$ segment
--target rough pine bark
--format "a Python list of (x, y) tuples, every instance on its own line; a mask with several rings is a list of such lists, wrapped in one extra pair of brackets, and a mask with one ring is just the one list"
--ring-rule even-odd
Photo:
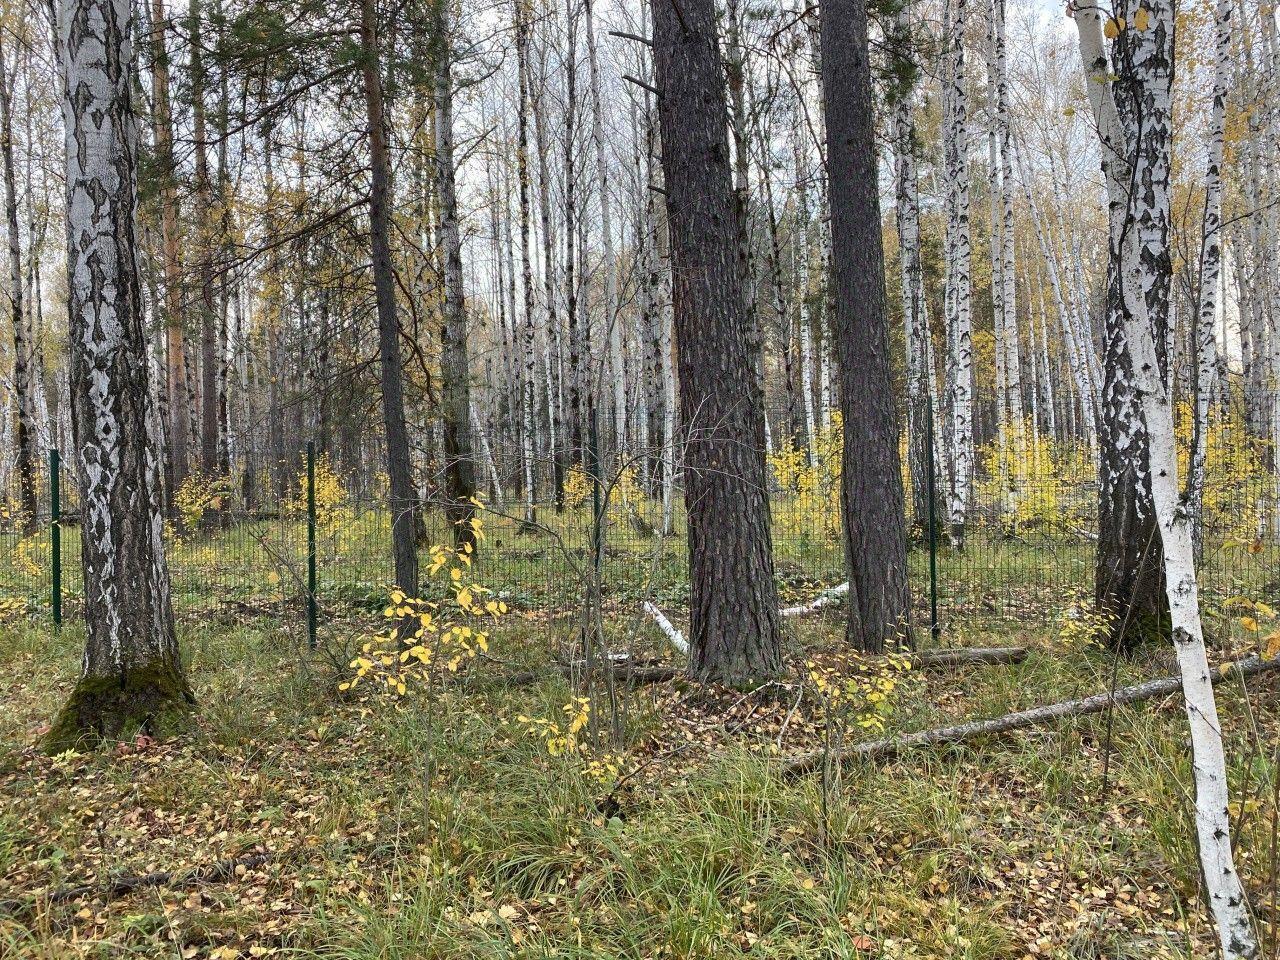
[(910, 595), (907, 578), (906, 537), (897, 411), (894, 403), (885, 290), (866, 0), (824, 0), (820, 13), (822, 37), (822, 78), (825, 106), (836, 336), (841, 384), (840, 393), (844, 435), (841, 499), (846, 541), (846, 561), (851, 584), (846, 631), (848, 643), (873, 654), (909, 642)]
[[(915, 528), (927, 535), (929, 518), (927, 488), (928, 471), (935, 468), (929, 463), (927, 438), (931, 381), (928, 316), (921, 257), (917, 154), (919, 148), (914, 118), (915, 98), (911, 89), (904, 91), (895, 105), (894, 120), (896, 210), (898, 227), (904, 333), (906, 349), (908, 458), (910, 467), (911, 491)], [(903, 39), (910, 34), (905, 10), (898, 14), (895, 28)]]
[(736, 204), (733, 195), (727, 134), (728, 120), (713, 0), (654, 0), (652, 9), (654, 58), (671, 249), (674, 325), (679, 368), (691, 582), (690, 672), (701, 680), (738, 683), (776, 676), (781, 670), (781, 639), (763, 451), (763, 411), (756, 391), (748, 387), (753, 377), (746, 334), (747, 319)]
[(392, 546), (396, 586), (410, 597), (416, 596), (418, 585), (418, 562), (416, 548), (416, 501), (403, 396), (403, 371), (399, 345), (399, 324), (390, 236), (391, 168), (387, 145), (380, 58), (373, 0), (361, 0), (359, 29), (362, 57), (362, 72), (370, 153), (371, 185), (369, 209), (371, 254), (378, 322), (382, 402), (392, 518)]
[(163, 734), (194, 702), (182, 670), (175, 632), (162, 535), (161, 472), (156, 442), (160, 423), (151, 398), (137, 255), (137, 127), (133, 96), (137, 77), (133, 46), (133, 9), (130, 0), (63, 0), (58, 9), (58, 48), (62, 71), (62, 108), (66, 137), (66, 194), (69, 327), (73, 429), (82, 511), (82, 556), (87, 634), (80, 679), (48, 735), (48, 749), (127, 736), (137, 729)]

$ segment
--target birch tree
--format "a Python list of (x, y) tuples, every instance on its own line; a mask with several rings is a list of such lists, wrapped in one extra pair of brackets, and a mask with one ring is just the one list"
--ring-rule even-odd
[(194, 700), (183, 673), (175, 632), (163, 538), (160, 464), (156, 440), (159, 423), (150, 390), (138, 263), (137, 223), (137, 124), (133, 99), (136, 87), (133, 8), (131, 0), (61, 0), (56, 17), (66, 143), (67, 278), (75, 455), (80, 479), (86, 640), (80, 678), (47, 737), (50, 750), (128, 736), (139, 729), (155, 734), (166, 732)]
[(1257, 956), (1258, 944), (1232, 848), (1225, 756), (1200, 615), (1190, 514), (1179, 490), (1173, 402), (1161, 333), (1167, 318), (1171, 262), (1168, 243), (1172, 121), (1174, 14), (1170, 0), (1129, 1), (1109, 23), (1117, 42), (1110, 63), (1118, 79), (1110, 84), (1097, 72), (1108, 67), (1101, 12), (1095, 7), (1076, 8), (1082, 60), (1102, 147), (1112, 213), (1109, 242), (1110, 276), (1118, 325), (1115, 335), (1116, 368), (1124, 372), (1135, 399), (1130, 412), (1144, 422), (1152, 508), (1163, 548), (1163, 578), (1190, 731), (1195, 793), (1195, 824), (1204, 890), (1217, 927), (1220, 948), (1225, 960)]
[(951, 460), (951, 482), (949, 494), (949, 535), (954, 548), (963, 549), (974, 457), (973, 394), (973, 346), (971, 308), (971, 253), (968, 148), (968, 98), (965, 57), (966, 0), (947, 0), (944, 33), (946, 52), (944, 87), (944, 153), (947, 181), (945, 251), (945, 303), (948, 348)]
[(24, 284), (18, 214), (18, 194), (15, 171), (13, 143), (13, 87), (6, 57), (3, 36), (0, 36), (0, 157), (3, 163), (4, 194), (9, 277), (8, 295), (10, 300), (14, 350), (13, 389), (15, 404), (14, 435), (19, 486), (19, 505), (27, 530), (35, 530), (37, 499), (35, 473), (37, 435), (35, 421), (32, 363), (33, 353), (27, 313), (24, 307)]
[(439, 232), (443, 246), (444, 290), (441, 353), (441, 409), (448, 509), (456, 545), (470, 553), (476, 549), (477, 539), (472, 524), (476, 484), (473, 448), (468, 332), (457, 193), (454, 144), (452, 60), (449, 0), (432, 0), (432, 88), (434, 104), (435, 168), (438, 197)]

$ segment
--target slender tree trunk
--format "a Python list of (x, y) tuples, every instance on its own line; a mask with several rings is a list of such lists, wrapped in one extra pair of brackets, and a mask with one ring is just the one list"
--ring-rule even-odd
[[(1147, 19), (1146, 29), (1127, 31), (1116, 45), (1116, 87), (1092, 91), (1104, 117), (1119, 116), (1119, 125), (1108, 120), (1098, 125), (1103, 138), (1120, 143), (1133, 189), (1125, 197), (1123, 224), (1112, 232), (1112, 256), (1120, 259), (1115, 279), (1121, 323), (1120, 348), (1147, 431), (1150, 495), (1163, 546), (1164, 582), (1190, 729), (1195, 789), (1195, 820), (1205, 892), (1218, 929), (1220, 947), (1225, 960), (1257, 956), (1258, 946), (1245, 892), (1233, 859), (1224, 750), (1199, 611), (1190, 520), (1179, 495), (1173, 408), (1162, 335), (1167, 316), (1171, 263), (1168, 246), (1170, 180), (1174, 11), (1169, 0), (1148, 0), (1145, 8), (1132, 1), (1117, 13), (1133, 24), (1140, 10)], [(1077, 16), (1086, 69), (1098, 62), (1102, 32), (1096, 13), (1082, 13)], [(1123, 109), (1113, 105), (1123, 98), (1131, 98)]]
[(378, 321), (382, 400), (392, 518), (392, 544), (396, 586), (412, 598), (418, 591), (418, 565), (416, 549), (416, 500), (403, 398), (403, 372), (399, 346), (399, 325), (390, 237), (391, 170), (387, 147), (380, 59), (375, 19), (374, 0), (361, 0), (359, 29), (362, 54), (362, 72), (370, 149), (371, 185), (369, 213), (371, 253)]
[(615, 455), (620, 464), (628, 453), (626, 388), (627, 379), (626, 360), (623, 348), (623, 329), (618, 307), (618, 282), (612, 218), (612, 200), (604, 130), (604, 112), (601, 95), (601, 80), (594, 24), (593, 0), (585, 0), (584, 7), (592, 106), (592, 138), (596, 162), (600, 212), (600, 229), (604, 278), (604, 316), (607, 332), (612, 395)]
[(1221, 281), (1223, 180), (1222, 174), (1225, 140), (1226, 99), (1228, 95), (1229, 71), (1233, 52), (1230, 25), (1232, 0), (1218, 0), (1216, 11), (1214, 87), (1209, 127), (1201, 255), (1198, 282), (1198, 306), (1193, 337), (1195, 359), (1194, 372), (1194, 417), (1192, 451), (1186, 496), (1197, 559), (1202, 548), (1204, 487), (1206, 474), (1209, 422), (1217, 371), (1217, 345), (1215, 327)]
[(444, 316), (441, 356), (441, 405), (448, 514), (454, 526), (454, 542), (469, 553), (474, 551), (478, 542), (472, 524), (476, 486), (473, 449), (467, 321), (457, 197), (453, 121), (453, 89), (449, 8), (450, 0), (434, 0), (433, 77), (435, 152), (439, 222), (444, 258)]
[(867, 17), (865, 0), (824, 0), (821, 12), (823, 82), (830, 189), (832, 254), (835, 292), (835, 324), (840, 370), (844, 445), (841, 500), (846, 537), (846, 564), (850, 577), (846, 639), (860, 650), (877, 653), (909, 641), (910, 596), (907, 578), (906, 539), (897, 413), (893, 395), (885, 290)]
[(178, 224), (179, 210), (173, 142), (173, 130), (170, 100), (169, 58), (165, 41), (165, 9), (163, 0), (152, 0), (152, 114), (155, 161), (158, 167), (163, 276), (163, 299), (166, 347), (167, 382), (163, 394), (167, 399), (166, 422), (168, 455), (165, 459), (165, 492), (167, 504), (172, 507), (173, 494), (186, 477), (189, 456), (188, 451), (189, 426), (185, 401), (187, 393), (184, 325), (182, 311), (180, 235)]
[(18, 201), (14, 162), (12, 111), (13, 92), (2, 37), (0, 35), (0, 152), (2, 156), (5, 193), (5, 209), (10, 280), (9, 286), (14, 348), (13, 385), (16, 414), (15, 420), (16, 462), (19, 480), (19, 503), (25, 529), (32, 532), (36, 526), (37, 497), (35, 471), (36, 454), (34, 449), (37, 439), (34, 421), (32, 361), (34, 348), (24, 305), (23, 273), (18, 218)]
[(674, 323), (681, 383), (681, 417), (686, 446), (685, 492), (691, 579), (690, 670), (698, 679), (734, 683), (774, 676), (781, 670), (781, 641), (763, 450), (763, 412), (757, 391), (741, 389), (753, 379), (748, 346), (737, 207), (733, 197), (727, 137), (728, 120), (712, 0), (654, 0), (653, 42), (672, 259)]
[(525, 508), (524, 521), (528, 526), (536, 523), (536, 504), (534, 431), (536, 339), (536, 314), (533, 288), (531, 255), (532, 251), (531, 235), (528, 115), (529, 93), (529, 12), (526, 8), (527, 0), (515, 0), (516, 42), (519, 88), (517, 166), (519, 192), (523, 304), (524, 308), (523, 329), (523, 374), (521, 384), (521, 406)]
[(77, 743), (130, 736), (136, 728), (162, 734), (193, 700), (183, 674), (175, 632), (164, 549), (159, 460), (157, 455), (158, 417), (151, 398), (137, 256), (137, 128), (132, 100), (136, 75), (130, 0), (61, 0), (57, 18), (66, 145), (68, 304), (73, 422), (80, 480), (83, 566), (87, 635), (80, 679), (47, 738), (48, 749), (60, 750)]
[(200, 442), (201, 469), (208, 476), (216, 475), (218, 466), (219, 428), (217, 378), (217, 308), (215, 302), (213, 267), (214, 216), (212, 186), (209, 170), (205, 93), (205, 78), (200, 0), (190, 0), (189, 15), (191, 91), (193, 114), (193, 145), (197, 207), (195, 214), (199, 267), (200, 301)]
[(974, 457), (973, 388), (973, 351), (971, 309), (971, 254), (968, 149), (968, 110), (965, 59), (966, 0), (947, 0), (948, 24), (943, 28), (947, 44), (945, 141), (944, 150), (949, 188), (947, 199), (946, 262), (946, 302), (949, 349), (950, 430), (952, 447), (951, 482), (948, 511), (952, 546), (963, 549)]
[[(930, 338), (921, 259), (917, 159), (918, 146), (914, 118), (915, 99), (911, 90), (903, 91), (895, 107), (894, 116), (896, 201), (907, 370), (907, 428), (913, 514), (917, 530), (927, 534), (929, 521), (928, 488), (928, 471), (934, 469), (928, 458), (927, 440), (931, 378), (928, 342)], [(903, 40), (910, 36), (908, 14), (905, 8), (895, 19), (895, 29)]]

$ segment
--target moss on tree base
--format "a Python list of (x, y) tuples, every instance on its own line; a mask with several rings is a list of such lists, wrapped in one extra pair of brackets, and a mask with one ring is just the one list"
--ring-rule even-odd
[(185, 678), (171, 663), (129, 670), (124, 676), (87, 676), (81, 678), (45, 738), (43, 745), (47, 753), (56, 753), (71, 749), (92, 749), (105, 742), (129, 739), (140, 733), (159, 738), (170, 735), (185, 727), (195, 701)]

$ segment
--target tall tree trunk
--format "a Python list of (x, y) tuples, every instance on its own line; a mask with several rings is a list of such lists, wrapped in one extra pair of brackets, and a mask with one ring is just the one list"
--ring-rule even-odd
[(529, 12), (526, 0), (515, 0), (516, 44), (519, 88), (517, 170), (519, 193), (523, 304), (523, 373), (521, 383), (521, 406), (525, 508), (524, 521), (526, 525), (536, 524), (535, 450), (534, 433), (536, 338), (536, 316), (532, 275), (528, 117), (529, 93)]
[[(929, 525), (928, 472), (935, 467), (929, 462), (927, 438), (932, 374), (929, 366), (930, 338), (921, 255), (917, 161), (918, 145), (914, 117), (915, 98), (911, 89), (902, 92), (895, 106), (894, 123), (896, 204), (907, 368), (907, 428), (913, 514), (916, 529), (927, 534)], [(903, 42), (909, 38), (909, 19), (905, 8), (895, 18), (895, 30)]]
[(399, 325), (390, 237), (390, 162), (387, 147), (380, 58), (375, 19), (374, 0), (361, 0), (359, 29), (362, 55), (362, 70), (370, 153), (371, 186), (369, 210), (371, 254), (378, 322), (382, 399), (392, 518), (392, 545), (396, 586), (410, 597), (416, 596), (418, 585), (418, 565), (416, 549), (416, 493), (413, 482), (409, 442), (403, 399), (403, 374), (399, 343)]
[(205, 94), (206, 79), (204, 65), (200, 0), (190, 0), (189, 16), (191, 93), (193, 114), (193, 144), (197, 206), (195, 217), (199, 263), (201, 352), (200, 359), (200, 414), (201, 468), (207, 477), (217, 474), (220, 426), (217, 379), (218, 314), (215, 299), (213, 254), (215, 213), (209, 168)]
[(444, 252), (444, 316), (441, 356), (441, 403), (448, 515), (453, 524), (455, 544), (470, 553), (476, 549), (477, 539), (472, 524), (476, 486), (473, 447), (467, 322), (457, 198), (453, 121), (453, 92), (449, 0), (433, 0), (434, 30), (433, 38), (435, 157), (438, 196), (439, 230)]
[(755, 389), (742, 389), (754, 381), (746, 335), (747, 320), (736, 206), (733, 196), (727, 137), (728, 120), (712, 0), (653, 0), (653, 40), (671, 252), (675, 332), (681, 384), (681, 418), (685, 444), (685, 487), (691, 579), (690, 672), (699, 679), (735, 683), (777, 675), (781, 668), (781, 642), (764, 459), (762, 399)]
[(164, 554), (159, 459), (157, 455), (158, 417), (151, 398), (138, 269), (135, 213), (137, 200), (137, 127), (132, 99), (136, 75), (130, 0), (62, 0), (58, 12), (58, 48), (62, 71), (62, 109), (66, 135), (68, 306), (73, 417), (82, 513), (82, 556), (87, 634), (80, 679), (47, 737), (49, 749), (128, 736), (136, 729), (162, 734), (193, 700), (182, 670), (172, 613), (169, 576)]
[(971, 308), (971, 256), (968, 149), (968, 108), (965, 63), (966, 0), (947, 0), (944, 35), (947, 46), (945, 99), (944, 150), (948, 188), (945, 247), (946, 261), (946, 306), (949, 353), (948, 357), (950, 406), (951, 482), (948, 507), (951, 543), (956, 549), (963, 549), (974, 459), (973, 386), (973, 350)]
[[(1112, 365), (1126, 374), (1137, 404), (1136, 415), (1144, 422), (1150, 505), (1155, 514), (1163, 550), (1164, 584), (1190, 728), (1195, 790), (1195, 821), (1205, 893), (1217, 926), (1221, 951), (1226, 960), (1253, 957), (1259, 952), (1246, 895), (1234, 863), (1223, 743), (1202, 632), (1189, 516), (1179, 498), (1173, 406), (1163, 332), (1167, 319), (1171, 263), (1168, 244), (1171, 153), (1174, 14), (1170, 0), (1131, 0), (1115, 13), (1135, 28), (1123, 30), (1115, 45), (1115, 86), (1090, 77), (1090, 91), (1106, 156), (1110, 145), (1122, 151), (1108, 160), (1108, 180), (1123, 167), (1127, 176), (1114, 186), (1128, 188), (1118, 212), (1112, 193), (1111, 253), (1121, 362)], [(1077, 13), (1081, 51), (1087, 73), (1105, 63), (1099, 14), (1091, 10)]]
[(1230, 65), (1233, 52), (1230, 25), (1232, 0), (1221, 0), (1216, 4), (1214, 85), (1209, 127), (1201, 253), (1198, 280), (1198, 304), (1193, 337), (1194, 353), (1194, 417), (1192, 450), (1186, 496), (1197, 559), (1202, 548), (1204, 487), (1206, 474), (1209, 422), (1217, 371), (1217, 346), (1215, 326), (1221, 280), (1223, 179), (1222, 174), (1225, 140), (1225, 124)]
[[(1103, 46), (1100, 16), (1094, 8), (1076, 15), (1087, 90), (1098, 131), (1109, 210), (1109, 245), (1105, 359), (1099, 446), (1099, 533), (1095, 577), (1095, 603), (1111, 622), (1111, 643), (1118, 648), (1128, 648), (1163, 634), (1169, 615), (1163, 580), (1162, 542), (1152, 499), (1148, 427), (1144, 418), (1133, 354), (1126, 346), (1126, 315), (1135, 296), (1142, 300), (1144, 321), (1157, 326), (1150, 336), (1163, 354), (1168, 307), (1168, 282), (1165, 264), (1146, 262), (1132, 241), (1143, 231), (1142, 246), (1152, 245), (1152, 256), (1168, 258), (1166, 208), (1163, 223), (1132, 224), (1130, 186), (1138, 123), (1135, 115), (1123, 116), (1116, 103), (1138, 92), (1130, 76), (1127, 88), (1116, 97), (1106, 79), (1112, 70)], [(1164, 357), (1155, 378), (1164, 382)]]
[(841, 380), (841, 403), (844, 437), (841, 494), (850, 585), (846, 639), (858, 649), (875, 654), (909, 641), (910, 596), (907, 578), (906, 540), (897, 412), (894, 403), (886, 305), (866, 0), (824, 0), (820, 13), (822, 37), (822, 77), (825, 109), (835, 295), (835, 325)]
[(169, 58), (165, 41), (165, 9), (163, 0), (152, 0), (151, 46), (152, 52), (152, 119), (155, 160), (158, 167), (163, 277), (163, 308), (166, 345), (166, 384), (163, 393), (167, 401), (165, 424), (167, 435), (167, 455), (165, 459), (165, 494), (168, 505), (172, 507), (173, 494), (187, 476), (189, 429), (185, 399), (187, 395), (185, 341), (182, 305), (179, 213), (170, 93)]
[(34, 421), (33, 360), (34, 347), (24, 305), (24, 285), (18, 218), (18, 201), (14, 161), (12, 111), (13, 91), (4, 50), (3, 37), (0, 37), (0, 153), (3, 163), (11, 309), (14, 349), (13, 386), (16, 412), (15, 420), (16, 462), (19, 480), (19, 503), (25, 529), (32, 532), (36, 526), (37, 497), (35, 468), (37, 439)]
[(600, 229), (602, 248), (602, 266), (604, 274), (604, 318), (606, 325), (612, 396), (615, 453), (616, 462), (620, 465), (624, 462), (628, 452), (626, 387), (627, 381), (626, 359), (623, 344), (622, 320), (618, 308), (618, 293), (617, 270), (612, 220), (612, 198), (605, 140), (600, 68), (594, 27), (593, 0), (585, 0), (584, 7), (592, 106), (592, 138), (595, 156), (600, 210)]

